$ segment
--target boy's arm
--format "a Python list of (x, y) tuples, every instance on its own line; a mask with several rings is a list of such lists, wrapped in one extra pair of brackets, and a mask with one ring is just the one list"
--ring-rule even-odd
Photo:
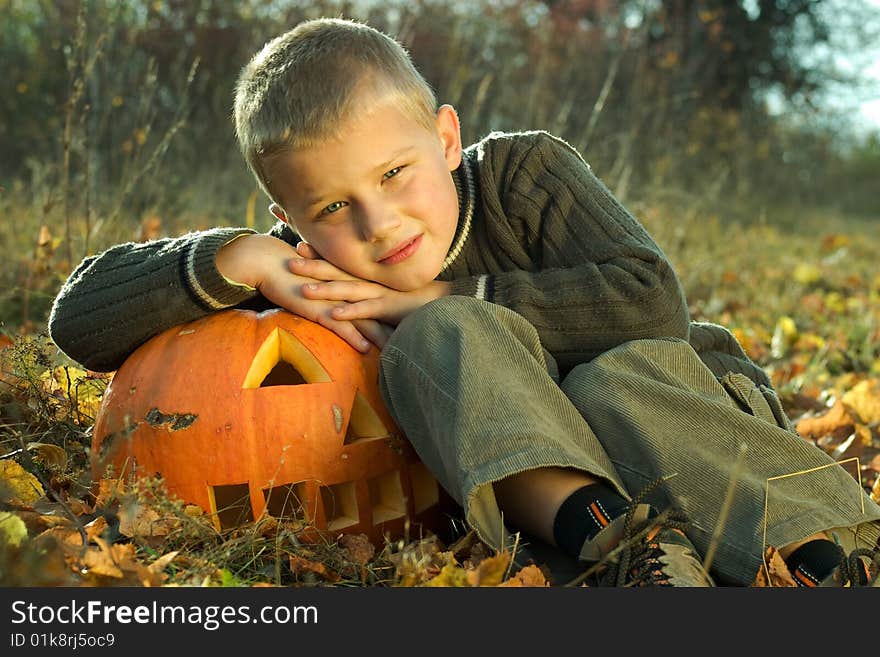
[[(56, 345), (70, 357), (93, 370), (108, 371), (118, 368), (129, 354), (150, 338), (171, 327), (232, 306), (250, 307), (257, 309), (280, 307), (318, 323), (334, 332), (356, 349), (367, 352), (371, 343), (381, 347), (388, 336), (388, 330), (375, 321), (338, 319), (330, 315), (333, 304), (326, 301), (307, 299), (300, 292), (302, 286), (315, 280), (289, 272), (287, 261), (297, 257), (294, 243), (298, 238), (293, 232), (275, 226), (268, 235), (241, 228), (217, 229), (193, 233), (178, 238), (117, 245), (96, 256), (88, 258), (73, 272), (55, 299), (49, 320), (49, 332)], [(340, 277), (352, 278), (343, 272)]]
[(145, 341), (170, 327), (240, 303), (257, 296), (255, 289), (225, 280), (215, 265), (216, 254), (222, 246), (238, 236), (255, 232), (248, 229), (224, 228), (192, 233), (176, 238), (167, 238), (144, 243), (125, 243), (114, 246), (100, 254), (85, 259), (68, 278), (55, 298), (48, 322), (50, 336), (57, 346), (72, 359), (95, 371), (110, 371), (119, 367), (126, 357)]
[(482, 202), (486, 217), (486, 241), (498, 250), (494, 256), (501, 266), (488, 266), (482, 275), (474, 261), (457, 261), (443, 277), (450, 279), (452, 294), (473, 296), (505, 306), (524, 316), (537, 330), (544, 345), (564, 367), (588, 360), (625, 341), (657, 337), (688, 338), (689, 315), (683, 289), (671, 263), (642, 225), (621, 205), (571, 146), (547, 133), (530, 133), (487, 145), (481, 165)]

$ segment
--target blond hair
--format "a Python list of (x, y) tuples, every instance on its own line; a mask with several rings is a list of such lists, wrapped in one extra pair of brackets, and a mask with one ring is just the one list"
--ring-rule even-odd
[(392, 38), (365, 24), (343, 19), (324, 18), (302, 22), (288, 32), (269, 41), (243, 69), (237, 83), (234, 108), (235, 130), (242, 153), (264, 191), (274, 199), (263, 165), (265, 159), (286, 151), (312, 147), (322, 142), (339, 136), (339, 126), (354, 115), (365, 93), (374, 92), (376, 99), (392, 95), (399, 107), (425, 128), (433, 131), (437, 103), (432, 89), (416, 69), (404, 47)]

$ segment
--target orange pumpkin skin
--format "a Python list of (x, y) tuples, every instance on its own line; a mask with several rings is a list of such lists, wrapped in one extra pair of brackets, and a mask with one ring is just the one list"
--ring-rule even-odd
[(331, 331), (283, 310), (255, 311), (232, 309), (166, 330), (137, 349), (114, 375), (106, 391), (94, 426), (92, 452), (93, 474), (97, 482), (112, 464), (113, 477), (161, 477), (171, 493), (210, 512), (218, 529), (263, 515), (300, 515), (317, 530), (366, 534), (375, 541), (402, 536), (407, 521), (435, 530), (449, 499), (415, 454), (385, 408), (378, 389), (378, 349), (362, 355)]

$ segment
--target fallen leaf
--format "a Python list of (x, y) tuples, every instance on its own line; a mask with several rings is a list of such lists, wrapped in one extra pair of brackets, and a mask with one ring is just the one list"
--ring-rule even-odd
[(855, 414), (862, 424), (871, 424), (880, 421), (880, 379), (866, 379), (855, 386), (842, 397), (842, 403), (847, 406), (850, 411)]
[(510, 564), (511, 556), (509, 552), (501, 552), (494, 556), (484, 559), (477, 565), (475, 569), (467, 571), (467, 579), (471, 586), (499, 586), (502, 582)]
[(467, 571), (462, 568), (452, 560), (441, 569), (440, 573), (423, 584), (423, 586), (430, 587), (471, 587), (472, 585), (469, 580)]
[(771, 339), (771, 355), (775, 358), (782, 358), (794, 344), (797, 340), (798, 336), (798, 329), (793, 319), (788, 316), (781, 316), (775, 327), (773, 335)]
[(0, 463), (0, 490), (4, 490), (4, 494), (12, 504), (30, 506), (45, 494), (44, 490), (38, 479), (32, 474), (28, 472), (17, 462), (9, 459), (2, 459)]
[(165, 554), (153, 561), (147, 568), (148, 577), (143, 580), (144, 586), (160, 586), (166, 581), (168, 576), (164, 573), (164, 569), (178, 556), (179, 551), (173, 551)]
[(0, 512), (0, 546), (17, 547), (27, 538), (28, 534), (27, 528), (23, 520), (11, 512)]
[(95, 503), (95, 508), (104, 508), (110, 505), (113, 501), (117, 500), (123, 496), (125, 492), (124, 482), (120, 479), (116, 478), (102, 478), (98, 484), (98, 491)]
[(797, 585), (792, 576), (779, 552), (774, 547), (770, 546), (765, 550), (764, 562), (760, 567), (753, 583), (751, 587), (795, 587)]
[(46, 465), (50, 469), (63, 471), (67, 464), (68, 458), (66, 450), (56, 445), (47, 443), (33, 442), (27, 444), (27, 450), (35, 452), (36, 458)]
[(94, 541), (95, 537), (102, 536), (108, 525), (106, 518), (103, 516), (98, 516), (84, 527), (89, 542)]
[(121, 578), (125, 575), (119, 564), (120, 558), (133, 555), (134, 546), (130, 544), (121, 544), (111, 545), (99, 537), (95, 537), (98, 548), (89, 548), (83, 557), (83, 564), (90, 574), (114, 578)]
[(294, 575), (299, 575), (310, 572), (318, 575), (329, 582), (338, 582), (340, 578), (338, 574), (327, 568), (324, 564), (293, 554), (289, 554), (288, 557), (290, 568)]
[(549, 583), (543, 571), (537, 566), (533, 564), (521, 569), (507, 580), (499, 585), (501, 587), (548, 587)]
[(168, 535), (174, 527), (173, 519), (164, 518), (152, 507), (140, 501), (131, 500), (121, 506), (118, 512), (120, 522), (119, 527), (119, 533), (129, 537), (141, 537), (148, 538)]
[(366, 534), (343, 534), (339, 540), (339, 544), (346, 559), (360, 566), (363, 566), (370, 562), (375, 556), (375, 547)]
[(827, 435), (839, 429), (848, 428), (850, 431), (853, 424), (853, 420), (850, 416), (846, 407), (839, 399), (827, 412), (820, 416), (802, 419), (796, 423), (796, 430), (801, 436), (815, 438)]
[(799, 263), (795, 268), (793, 272), (792, 277), (795, 281), (803, 285), (810, 285), (819, 282), (823, 276), (822, 270), (818, 266), (807, 263)]

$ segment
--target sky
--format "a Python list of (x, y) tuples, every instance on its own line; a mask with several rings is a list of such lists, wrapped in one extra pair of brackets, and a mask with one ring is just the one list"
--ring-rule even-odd
[[(864, 59), (867, 63), (864, 74), (867, 83), (865, 88), (859, 95), (857, 123), (861, 123), (864, 128), (876, 131), (880, 130), (880, 44), (867, 52), (863, 53)], [(867, 4), (876, 9), (878, 20), (880, 20), (880, 0), (867, 0)]]

